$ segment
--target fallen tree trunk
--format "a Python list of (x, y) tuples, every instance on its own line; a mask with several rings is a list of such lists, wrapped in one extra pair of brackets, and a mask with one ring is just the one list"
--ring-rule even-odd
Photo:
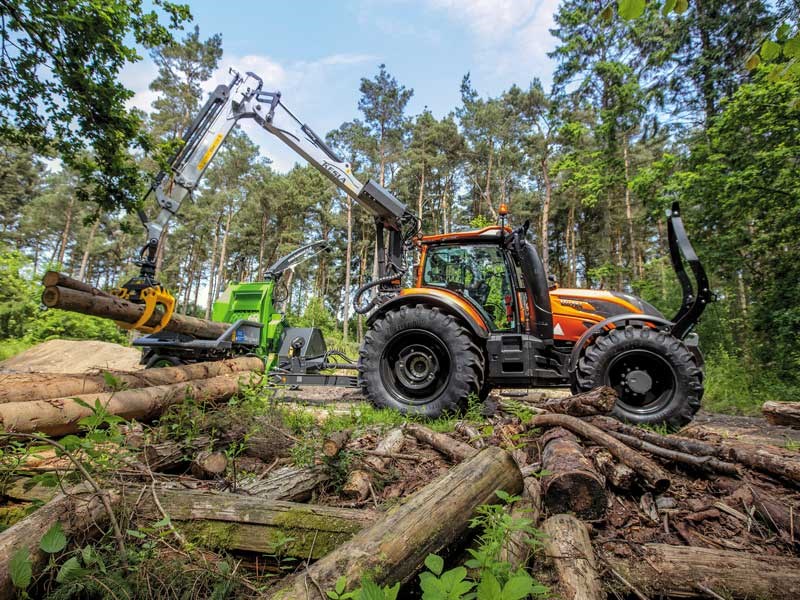
[(109, 393), (122, 389), (134, 389), (179, 383), (247, 371), (256, 371), (263, 370), (264, 364), (260, 358), (250, 356), (221, 361), (198, 363), (188, 365), (150, 369), (129, 373), (112, 373), (110, 378), (103, 374), (85, 375), (34, 373), (8, 376), (2, 377), (2, 387), (0, 387), (0, 403), (22, 402), (75, 396), (92, 393)]
[(558, 514), (546, 520), (541, 529), (547, 535), (544, 539), (545, 554), (552, 562), (557, 573), (559, 597), (565, 600), (605, 600), (606, 596), (599, 577), (594, 553), (586, 526), (572, 515)]
[(250, 495), (267, 500), (288, 500), (300, 502), (308, 500), (318, 486), (329, 481), (330, 476), (326, 470), (320, 467), (301, 468), (289, 467), (284, 467), (274, 471), (268, 478), (263, 479), (257, 478), (247, 479), (237, 482), (237, 490), (245, 492)]
[(342, 449), (344, 447), (350, 436), (350, 430), (334, 431), (323, 441), (322, 450), (324, 455), (329, 458), (334, 458)]
[[(42, 303), (49, 308), (56, 308), (133, 324), (137, 322), (144, 314), (145, 306), (101, 293), (96, 294), (60, 286), (46, 287), (42, 295)], [(230, 325), (174, 313), (164, 330), (205, 339), (217, 339), (227, 331)], [(161, 312), (158, 309), (145, 325), (151, 327), (159, 326), (161, 319)]]
[(612, 455), (607, 449), (600, 447), (591, 447), (591, 458), (598, 472), (603, 475), (608, 483), (613, 487), (619, 490), (628, 491), (632, 489), (636, 481), (636, 475), (635, 471), (623, 463), (615, 461)]
[(729, 462), (737, 462), (748, 467), (800, 483), (800, 460), (747, 443), (721, 441), (717, 442), (710, 442), (673, 435), (664, 436), (626, 425), (607, 417), (593, 417), (590, 422), (602, 428), (632, 436), (656, 445), (683, 453), (704, 456), (713, 456)]
[[(384, 472), (391, 460), (388, 456), (370, 455), (363, 458), (364, 468), (353, 470), (348, 476), (347, 480), (342, 488), (343, 495), (361, 501), (367, 498), (370, 493), (372, 484), (372, 475), (369, 470)], [(401, 451), (404, 441), (404, 435), (402, 430), (398, 428), (392, 430), (380, 440), (375, 449), (376, 454), (390, 455)]]
[(590, 460), (585, 457), (576, 437), (562, 427), (549, 430), (542, 438), (543, 448), (541, 461), (543, 470), (548, 473), (542, 480), (543, 503), (551, 514), (572, 513), (581, 519), (594, 520), (601, 518), (606, 511), (607, 499), (604, 481), (596, 472)]
[(500, 489), (515, 495), (521, 490), (523, 481), (520, 473), (510, 455), (499, 448), (489, 447), (461, 463), (408, 498), (404, 503), (388, 513), (370, 527), (361, 531), (350, 540), (306, 569), (285, 580), (267, 597), (297, 600), (325, 599), (325, 591), (333, 590), (338, 577), (345, 576), (348, 590), (357, 585), (363, 574), (370, 573), (377, 584), (384, 585), (411, 578), (429, 553), (435, 553), (458, 537), (466, 529), (475, 509), (480, 505), (495, 501), (495, 492)]
[(666, 491), (669, 487), (670, 481), (668, 473), (653, 461), (632, 449), (597, 427), (578, 418), (566, 415), (551, 414), (534, 416), (528, 423), (533, 427), (562, 427), (571, 431), (576, 434), (608, 449), (613, 456), (637, 472), (655, 491), (660, 492)]
[[(249, 378), (260, 376), (249, 371), (237, 374), (220, 376), (207, 379), (153, 387), (99, 394), (92, 394), (76, 397), (81, 401), (93, 407), (98, 400), (108, 413), (128, 419), (147, 420), (158, 416), (171, 405), (182, 402), (189, 396), (200, 402), (214, 402), (227, 400), (239, 391), (241, 381), (247, 382)], [(57, 398), (47, 400), (2, 404), (0, 408), (0, 425), (7, 431), (22, 433), (40, 432), (52, 436), (64, 435), (80, 431), (79, 420), (93, 414), (92, 409), (83, 406), (73, 398)]]
[(767, 421), (771, 424), (776, 425), (783, 425), (796, 428), (800, 428), (800, 402), (781, 402), (767, 401), (762, 406), (762, 412)]
[(586, 416), (607, 414), (613, 409), (618, 397), (613, 388), (603, 386), (585, 392), (563, 398), (552, 399), (538, 406), (548, 412), (564, 414), (575, 416)]
[(144, 461), (148, 468), (155, 471), (170, 471), (190, 461), (193, 455), (211, 446), (211, 439), (207, 436), (200, 436), (187, 442), (181, 443), (173, 441), (168, 441), (145, 445), (142, 451)]
[[(45, 533), (56, 523), (60, 523), (65, 535), (75, 534), (95, 524), (102, 524), (107, 521), (107, 514), (96, 494), (88, 491), (86, 486), (77, 486), (65, 494), (60, 494), (18, 523), (0, 533), (0, 599), (16, 597), (16, 592), (13, 587), (10, 575), (10, 559), (18, 551), (27, 549), (31, 560), (33, 573), (38, 572), (48, 560), (48, 556), (40, 550), (39, 543)], [(119, 495), (111, 493), (108, 500), (114, 507), (119, 499)]]
[[(533, 545), (535, 541), (529, 533), (523, 530), (517, 529), (507, 534), (500, 552), (499, 559), (509, 563), (512, 572), (527, 565), (533, 551)], [(531, 527), (536, 527), (541, 515), (541, 485), (538, 479), (527, 476), (524, 480), (522, 496), (520, 500), (512, 505), (511, 517), (516, 520), (526, 520), (530, 522)]]
[(451, 459), (455, 462), (459, 462), (478, 453), (478, 450), (467, 444), (442, 433), (435, 432), (425, 426), (414, 423), (410, 423), (405, 426), (405, 432), (411, 435), (419, 442), (430, 446)]
[[(225, 550), (239, 550), (262, 553), (274, 553), (279, 550), (283, 555), (306, 559), (319, 558), (334, 550), (360, 530), (373, 524), (377, 519), (377, 514), (371, 511), (340, 508), (250, 497), (237, 494), (179, 490), (157, 490), (156, 494), (163, 510), (190, 541), (204, 542)], [(159, 520), (164, 517), (149, 493), (145, 493), (134, 509), (137, 515)], [(140, 490), (131, 490), (124, 495), (127, 503), (135, 503), (140, 497)]]
[(605, 561), (629, 582), (644, 593), (673, 598), (707, 598), (711, 596), (729, 598), (768, 598), (772, 600), (794, 600), (800, 597), (800, 559), (787, 557), (759, 555), (735, 551), (661, 544), (647, 544), (639, 548), (642, 552), (629, 556), (621, 557), (610, 553), (604, 554)]

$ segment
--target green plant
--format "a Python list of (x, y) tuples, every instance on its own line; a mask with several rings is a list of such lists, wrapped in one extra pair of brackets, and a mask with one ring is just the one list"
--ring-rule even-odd
[(396, 600), (397, 596), (399, 592), (400, 584), (398, 583), (391, 587), (387, 586), (381, 587), (375, 583), (372, 579), (366, 576), (361, 579), (359, 587), (350, 592), (346, 592), (346, 577), (342, 576), (337, 580), (334, 590), (330, 590), (326, 592), (327, 596), (333, 600)]

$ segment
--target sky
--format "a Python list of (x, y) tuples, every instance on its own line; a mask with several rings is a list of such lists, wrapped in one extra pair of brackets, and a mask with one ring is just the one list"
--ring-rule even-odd
[[(207, 83), (207, 90), (229, 81), (228, 68), (233, 67), (241, 72), (252, 71), (264, 79), (264, 89), (282, 91), (284, 104), (321, 136), (360, 115), (357, 107), (361, 77), (373, 78), (382, 62), (401, 84), (415, 91), (407, 109), (409, 114), (418, 114), (427, 106), (437, 118), (444, 116), (459, 104), (461, 78), (470, 71), (473, 85), (482, 96), (496, 96), (514, 83), (524, 87), (536, 76), (548, 87), (553, 66), (547, 54), (556, 44), (549, 32), (558, 0), (262, 0), (258, 2), (247, 0), (184, 0), (189, 4), (202, 38), (221, 32), (224, 52), (218, 72)], [(121, 75), (122, 82), (136, 94), (130, 104), (149, 112), (155, 94), (147, 88), (156, 75), (156, 67), (147, 54), (142, 61), (125, 67)], [(244, 123), (243, 128), (259, 146), (263, 155), (271, 158), (276, 169), (283, 172), (302, 160), (253, 123)]]

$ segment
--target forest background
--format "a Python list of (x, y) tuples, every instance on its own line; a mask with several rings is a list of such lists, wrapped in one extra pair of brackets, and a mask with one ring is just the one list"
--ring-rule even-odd
[[(519, 73), (519, 82), (495, 97), (482, 94), (465, 74), (460, 89), (461, 102), (442, 118), (407, 110), (414, 92), (382, 65), (362, 78), (353, 117), (326, 136), (364, 181), (370, 176), (387, 187), (421, 216), (425, 233), (449, 232), (496, 222), (500, 203), (509, 205), (513, 224), (528, 219), (546, 265), (561, 285), (635, 292), (669, 315), (680, 305), (680, 291), (667, 255), (665, 210), (679, 200), (690, 237), (708, 272), (717, 298), (698, 328), (706, 358), (707, 408), (751, 413), (765, 400), (800, 400), (800, 71), (796, 4), (755, 0), (704, 0), (666, 11), (657, 3), (642, 4), (643, 15), (629, 21), (607, 12), (604, 2), (564, 0), (556, 11), (553, 85), (546, 87), (530, 73)], [(52, 337), (128, 342), (127, 336), (108, 321), (39, 308), (39, 280), (46, 269), (57, 269), (102, 288), (112, 287), (136, 272), (131, 260), (145, 237), (133, 210), (205, 99), (203, 89), (223, 56), (223, 36), (199, 31), (186, 6), (156, 1), (157, 11), (146, 12), (137, 0), (0, 1), (2, 52), (0, 56), (0, 339), (0, 358)], [(224, 146), (198, 190), (170, 226), (159, 251), (160, 278), (177, 297), (178, 311), (208, 317), (210, 305), (229, 281), (259, 279), (272, 260), (302, 244), (324, 238), (334, 249), (290, 274), (285, 307), (293, 324), (321, 326), (331, 344), (353, 353), (364, 334), (364, 322), (351, 308), (353, 290), (372, 276), (373, 221), (312, 168), (300, 164), (285, 173), (275, 170), (241, 131)], [(136, 45), (149, 51), (159, 71), (149, 88), (156, 96), (149, 113), (125, 107), (132, 93), (118, 82), (120, 65), (136, 59)], [(56, 156), (62, 168), (46, 168)]]

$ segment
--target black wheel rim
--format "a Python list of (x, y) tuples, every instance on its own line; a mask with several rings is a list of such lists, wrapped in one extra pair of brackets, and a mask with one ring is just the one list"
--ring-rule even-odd
[(619, 396), (618, 405), (622, 410), (641, 415), (645, 415), (658, 412), (670, 404), (677, 387), (677, 375), (673, 367), (667, 359), (652, 351), (637, 349), (620, 353), (611, 360), (605, 374), (604, 383), (614, 389)]
[(437, 336), (429, 331), (418, 329), (410, 329), (397, 334), (388, 341), (381, 356), (380, 374), (385, 388), (400, 402), (410, 405), (421, 405), (431, 403), (447, 388), (451, 375), (451, 355), (443, 341)]

